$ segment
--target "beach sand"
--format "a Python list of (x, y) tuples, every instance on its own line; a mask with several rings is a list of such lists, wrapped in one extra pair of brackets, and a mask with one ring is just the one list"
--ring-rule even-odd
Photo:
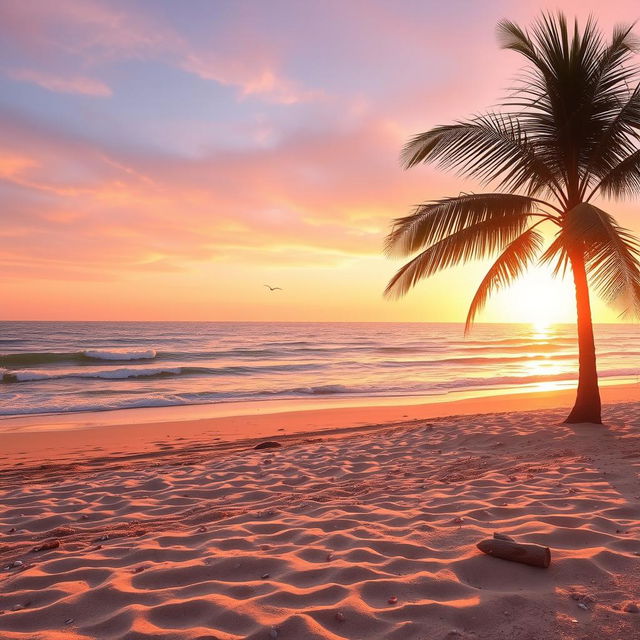
[[(635, 386), (605, 389), (605, 426), (561, 424), (567, 409), (543, 407), (567, 405), (569, 393), (490, 398), (447, 406), (375, 407), (140, 424), (63, 431), (18, 429), (0, 435), (5, 458), (0, 475), (0, 638), (61, 639), (324, 639), (457, 640), (640, 639), (640, 517), (640, 407)], [(497, 531), (551, 548), (552, 566), (541, 569), (486, 556), (475, 545)], [(280, 448), (254, 450), (258, 438), (278, 439)], [(60, 543), (53, 549), (31, 551), (50, 539)]]

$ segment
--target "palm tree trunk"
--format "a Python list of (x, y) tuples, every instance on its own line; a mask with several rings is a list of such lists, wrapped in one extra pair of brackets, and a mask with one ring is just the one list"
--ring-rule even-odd
[(601, 405), (596, 364), (596, 358), (588, 283), (585, 267), (584, 256), (580, 250), (570, 256), (574, 280), (576, 295), (579, 362), (579, 379), (575, 404), (565, 422), (573, 424), (578, 423), (590, 423), (601, 424)]

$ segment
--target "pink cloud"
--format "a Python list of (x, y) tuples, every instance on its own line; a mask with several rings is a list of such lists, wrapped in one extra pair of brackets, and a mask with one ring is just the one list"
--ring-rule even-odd
[(180, 63), (181, 68), (206, 80), (212, 80), (218, 83), (229, 86), (237, 86), (240, 90), (240, 97), (258, 96), (268, 101), (284, 104), (292, 104), (316, 99), (322, 96), (322, 92), (315, 90), (307, 90), (299, 87), (293, 82), (280, 75), (275, 69), (265, 65), (264, 61), (231, 57), (225, 58), (218, 55), (194, 53), (188, 53)]
[[(71, 0), (61, 0), (53, 4), (39, 4), (10, 0), (0, 23), (0, 33), (11, 39), (45, 65), (59, 57), (71, 55), (77, 57), (79, 70), (103, 65), (116, 60), (144, 59), (160, 61), (207, 80), (238, 88), (239, 99), (254, 96), (270, 102), (289, 104), (316, 99), (322, 95), (321, 91), (306, 89), (284, 75), (272, 44), (260, 41), (259, 34), (250, 32), (237, 33), (240, 26), (233, 30), (234, 38), (218, 39), (214, 43), (197, 44), (187, 39), (168, 23), (149, 13), (131, 7), (119, 8), (94, 0), (78, 3)], [(110, 89), (104, 84), (80, 74), (68, 76), (39, 70), (20, 70), (11, 73), (12, 77), (37, 84), (53, 91), (105, 96), (110, 94)]]
[(78, 94), (100, 97), (108, 97), (112, 95), (110, 87), (101, 81), (85, 76), (64, 76), (31, 69), (16, 69), (9, 72), (10, 77), (19, 81), (35, 84), (41, 87), (54, 92)]
[(27, 273), (33, 278), (38, 270), (49, 279), (59, 272), (65, 277), (102, 270), (111, 276), (140, 268), (182, 268), (187, 264), (229, 260), (251, 255), (254, 262), (328, 264), (361, 255), (377, 255), (389, 218), (402, 213), (405, 205), (412, 202), (424, 177), (402, 174), (394, 161), (399, 141), (393, 128), (382, 122), (370, 120), (352, 131), (292, 136), (275, 148), (208, 154), (195, 159), (127, 153), (98, 148), (88, 142), (33, 128), (31, 124), (6, 116), (0, 120), (0, 179), (8, 189), (0, 215), (6, 234), (0, 240), (0, 262), (4, 273), (18, 277), (26, 276), (25, 256), (39, 256)]
[(71, 0), (59, 0), (54, 3), (25, 2), (18, 0), (8, 0), (3, 6), (2, 32), (22, 49), (44, 60), (50, 56), (63, 53), (82, 54), (82, 59), (78, 61), (83, 64), (124, 57), (139, 58), (163, 48), (174, 46), (175, 35), (170, 28), (165, 28), (151, 16), (137, 12), (131, 8), (124, 10), (96, 0), (85, 0), (78, 2)]

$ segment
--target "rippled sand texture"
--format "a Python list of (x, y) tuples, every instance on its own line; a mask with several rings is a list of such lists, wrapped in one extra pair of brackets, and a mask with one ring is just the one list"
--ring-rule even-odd
[[(444, 418), (370, 433), (290, 444), (276, 450), (238, 452), (190, 465), (151, 463), (34, 484), (3, 487), (0, 520), (2, 565), (25, 563), (0, 572), (0, 638), (198, 639), (403, 639), (640, 639), (640, 614), (626, 611), (640, 600), (640, 406), (618, 405), (607, 410), (608, 428), (559, 425), (563, 412), (541, 412)], [(539, 569), (481, 555), (474, 545), (496, 530), (523, 540), (552, 547), (552, 568)], [(60, 540), (60, 547), (35, 553), (29, 550), (49, 538)]]

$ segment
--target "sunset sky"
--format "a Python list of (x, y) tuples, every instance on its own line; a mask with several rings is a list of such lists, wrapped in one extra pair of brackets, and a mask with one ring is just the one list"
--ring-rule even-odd
[[(556, 3), (458, 0), (176, 1), (0, 0), (0, 301), (0, 319), (157, 320), (272, 320), (461, 321), (485, 266), (476, 264), (439, 275), (399, 301), (384, 300), (381, 291), (400, 263), (382, 256), (382, 241), (392, 218), (407, 214), (414, 203), (482, 187), (424, 166), (403, 173), (397, 157), (408, 135), (488, 109), (501, 99), (522, 62), (517, 55), (497, 48), (495, 23), (506, 17), (525, 24)], [(571, 283), (552, 282), (542, 271), (492, 301), (480, 321), (574, 321)], [(638, 0), (606, 2), (563, 2), (561, 8), (570, 15), (594, 13), (608, 33), (615, 23), (640, 18)], [(639, 202), (600, 204), (627, 226), (640, 231)], [(615, 321), (617, 313), (595, 303), (595, 321)], [(269, 293), (263, 283), (281, 286), (285, 291)]]

